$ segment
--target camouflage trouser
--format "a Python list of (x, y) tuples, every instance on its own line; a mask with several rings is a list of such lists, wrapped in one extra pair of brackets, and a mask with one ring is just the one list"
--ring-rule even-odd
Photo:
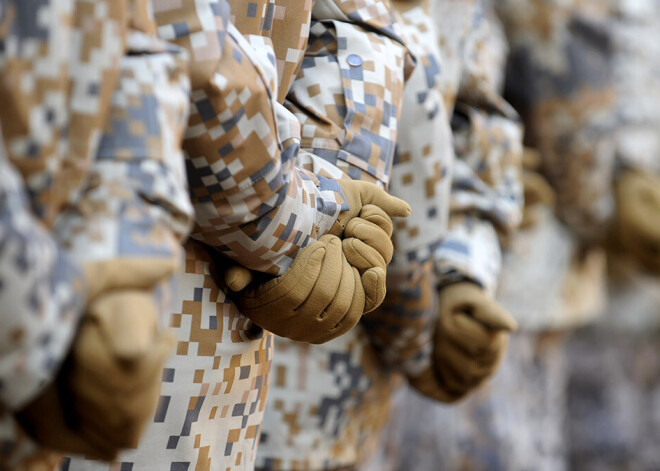
[(566, 370), (564, 360), (564, 335), (519, 333), (512, 338), (508, 354), (495, 378), (465, 402), (454, 406), (437, 404), (420, 396), (408, 389), (399, 392), (396, 398), (392, 417), (383, 437), (381, 448), (375, 459), (362, 470), (468, 471), (561, 471), (566, 470), (564, 444)]
[(660, 332), (638, 333), (590, 329), (578, 332), (568, 343), (567, 351), (571, 360), (568, 373), (569, 453), (571, 468), (577, 471), (654, 471), (660, 469), (660, 449), (658, 442), (660, 431)]

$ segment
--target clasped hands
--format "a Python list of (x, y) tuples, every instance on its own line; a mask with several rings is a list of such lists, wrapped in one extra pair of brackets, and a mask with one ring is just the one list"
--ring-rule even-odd
[(372, 311), (381, 304), (385, 296), (386, 268), (393, 255), (392, 234), (393, 230), (392, 217), (406, 217), (412, 212), (408, 204), (370, 182), (341, 180), (340, 184), (351, 208), (341, 213), (331, 232), (299, 251), (292, 265), (280, 276), (262, 283), (255, 283), (250, 272), (243, 267), (234, 266), (225, 270), (215, 267), (228, 288), (235, 292), (235, 299), (242, 312), (260, 326), (282, 337), (315, 344), (324, 343), (345, 333), (357, 324), (363, 314)]

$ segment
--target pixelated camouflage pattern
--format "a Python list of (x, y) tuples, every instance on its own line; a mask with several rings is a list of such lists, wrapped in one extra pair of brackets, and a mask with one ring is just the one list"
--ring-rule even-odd
[[(234, 20), (252, 33), (243, 37), (227, 19), (227, 3), (210, 1), (187, 5), (159, 0), (153, 3), (160, 36), (188, 49), (192, 62), (192, 111), (184, 141), (191, 195), (196, 212), (195, 240), (187, 243), (187, 259), (172, 324), (179, 337), (177, 352), (165, 369), (162, 395), (157, 414), (137, 450), (123, 455), (121, 466), (144, 470), (154, 466), (173, 469), (252, 469), (260, 432), (260, 425), (270, 376), (273, 338), (242, 315), (215, 282), (211, 272), (212, 259), (221, 264), (220, 252), (251, 268), (276, 274), (287, 268), (298, 250), (329, 230), (344, 200), (339, 187), (328, 178), (343, 174), (328, 166), (320, 176), (295, 165), (300, 148), (300, 124), (296, 118), (275, 100), (279, 81), (286, 81), (287, 66), (278, 71), (275, 52), (282, 53), (281, 44), (273, 49), (268, 24), (269, 7), (262, 3), (260, 8), (234, 11)], [(286, 32), (280, 23), (280, 34), (296, 31), (296, 18), (304, 32), (305, 18), (296, 10), (278, 10), (290, 20)], [(67, 469), (108, 469), (100, 463), (68, 461)], [(261, 15), (259, 20), (245, 19), (239, 15)], [(304, 156), (318, 162), (317, 157), (303, 151)]]
[(33, 215), (22, 179), (4, 155), (4, 147), (0, 145), (0, 238), (0, 303), (2, 307), (0, 318), (0, 458), (0, 468), (16, 464), (36, 452), (36, 447), (13, 419), (10, 411), (18, 409), (39, 393), (43, 385), (52, 378), (66, 353), (77, 324), (83, 302), (84, 283), (81, 272), (68, 258), (39, 219)]
[[(40, 1), (30, 2), (3, 1), (0, 7), (0, 67), (3, 108), (0, 115), (8, 159), (22, 177), (17, 180), (6, 162), (2, 174), (5, 193), (2, 231), (6, 242), (2, 244), (3, 305), (20, 306), (13, 314), (22, 318), (2, 323), (9, 331), (3, 342), (3, 369), (17, 378), (3, 377), (9, 397), (3, 404), (15, 409), (26, 402), (52, 377), (68, 348), (85, 296), (85, 286), (78, 267), (83, 263), (104, 261), (111, 270), (114, 259), (178, 259), (181, 254), (180, 241), (188, 232), (192, 209), (185, 189), (180, 138), (187, 111), (188, 78), (182, 72), (185, 60), (179, 52), (149, 40), (142, 34), (146, 3), (81, 0), (56, 2)], [(123, 62), (137, 62), (135, 58), (123, 58), (129, 42), (134, 56), (147, 51), (154, 54), (147, 63), (134, 65), (131, 77), (121, 75), (131, 93), (121, 96), (115, 93)], [(3, 453), (14, 449), (13, 439), (25, 442), (3, 415)], [(166, 281), (153, 292), (162, 312), (171, 296), (172, 279)], [(160, 73), (150, 73), (151, 63)], [(29, 233), (29, 241), (20, 239)]]

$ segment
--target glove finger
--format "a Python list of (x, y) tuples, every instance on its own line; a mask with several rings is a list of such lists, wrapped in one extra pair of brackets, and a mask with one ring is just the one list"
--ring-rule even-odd
[(315, 340), (313, 343), (324, 343), (335, 338), (339, 337), (352, 329), (360, 320), (363, 315), (366, 297), (363, 288), (361, 279), (357, 269), (351, 267), (354, 283), (354, 293), (351, 304), (349, 309), (332, 330), (329, 331), (325, 336)]
[(326, 246), (326, 251), (322, 263), (319, 275), (313, 288), (307, 299), (296, 309), (298, 316), (304, 316), (313, 319), (319, 318), (331, 302), (337, 293), (342, 278), (343, 262), (345, 259), (342, 252), (342, 245), (340, 239), (333, 237)]
[(536, 172), (525, 172), (523, 175), (523, 185), (525, 206), (531, 206), (539, 204), (545, 205), (551, 207), (554, 205), (556, 196), (555, 192), (546, 179)]
[(96, 456), (98, 452), (75, 431), (71, 429), (67, 419), (57, 384), (51, 382), (39, 397), (32, 402), (30, 406), (18, 412), (16, 416), (19, 422), (40, 445), (51, 449), (68, 453), (92, 456)]
[(161, 370), (157, 369), (151, 372), (151, 376), (146, 385), (129, 393), (124, 393), (119, 397), (115, 396), (114, 401), (105, 397), (105, 402), (98, 404), (98, 396), (91, 399), (76, 397), (76, 415), (80, 422), (99, 431), (99, 435), (107, 438), (112, 444), (123, 447), (137, 445), (139, 438), (147, 423), (153, 419), (155, 409), (158, 401), (162, 375)]
[(409, 205), (404, 201), (387, 193), (384, 189), (383, 189), (374, 185), (365, 186), (363, 184), (360, 188), (360, 198), (363, 206), (368, 204), (372, 204), (377, 206), (384, 210), (390, 217), (406, 217), (410, 215), (411, 209)]
[(126, 448), (130, 448), (133, 444), (120, 434), (113, 434), (109, 433), (102, 427), (81, 422), (79, 425), (79, 432), (94, 451), (92, 455), (96, 458), (105, 461), (114, 461), (118, 456), (121, 450)]
[(128, 363), (116, 358), (107, 350), (101, 348), (100, 336), (97, 329), (89, 329), (78, 342), (97, 347), (91, 354), (84, 357), (84, 353), (90, 351), (90, 347), (84, 347), (76, 352), (69, 380), (74, 391), (83, 396), (97, 394), (97, 388), (102, 400), (110, 395), (124, 393), (144, 387), (153, 371), (159, 371), (173, 350), (175, 343), (174, 335), (169, 331), (162, 332), (149, 348), (148, 352), (138, 361)]
[(343, 264), (342, 279), (336, 295), (332, 302), (322, 314), (321, 318), (324, 326), (320, 335), (310, 339), (310, 343), (318, 344), (326, 342), (341, 335), (354, 326), (361, 317), (364, 306), (364, 293), (362, 289), (360, 277), (356, 269), (345, 260)]
[(385, 271), (378, 267), (367, 270), (361, 278), (365, 296), (364, 314), (372, 311), (378, 307), (384, 300), (386, 293), (386, 276)]
[(353, 218), (347, 225), (344, 232), (344, 238), (355, 238), (361, 240), (367, 245), (377, 250), (384, 260), (386, 264), (391, 261), (393, 252), (393, 245), (391, 239), (384, 230), (377, 225), (373, 223), (360, 218)]
[(473, 388), (474, 384), (481, 380), (492, 372), (492, 368), (477, 364), (475, 360), (462, 352), (449, 342), (438, 342), (436, 345), (436, 367), (448, 389), (455, 393), (463, 393)]
[(257, 286), (242, 291), (238, 297), (240, 306), (245, 310), (252, 310), (265, 307), (269, 309), (292, 310), (298, 307), (309, 295), (319, 275), (326, 250), (326, 244), (321, 241), (316, 241), (300, 251), (292, 264), (282, 275)]
[(478, 359), (468, 354), (454, 344), (450, 340), (442, 339), (435, 347), (442, 350), (441, 355), (444, 360), (443, 363), (451, 367), (461, 377), (469, 379), (482, 376), (491, 372), (497, 359), (497, 355), (493, 355), (486, 361), (481, 358)]
[(501, 330), (511, 332), (517, 330), (517, 323), (511, 314), (502, 307), (496, 301), (488, 299), (488, 302), (478, 303), (474, 303), (472, 313), (474, 318), (492, 330)]
[(392, 220), (384, 210), (375, 205), (369, 204), (363, 206), (360, 212), (359, 217), (370, 222), (375, 224), (383, 230), (391, 238), (393, 231), (393, 224)]
[[(126, 435), (123, 439), (132, 444), (136, 443), (145, 424), (152, 418), (156, 406), (161, 385), (162, 367), (173, 346), (173, 337), (165, 334), (154, 347), (148, 360), (144, 362), (143, 377), (139, 383), (134, 384), (132, 388), (121, 393), (110, 391), (97, 383), (84, 384), (84, 389), (81, 394), (76, 394), (74, 405), (76, 416), (80, 422), (103, 431), (101, 435)], [(73, 391), (80, 391), (79, 385)]]
[(361, 274), (371, 268), (378, 267), (385, 271), (387, 264), (380, 253), (374, 248), (368, 245), (359, 239), (355, 238), (349, 238), (342, 241), (343, 250), (347, 260), (352, 266), (356, 267)]
[(246, 288), (253, 280), (252, 272), (246, 268), (239, 265), (235, 265), (230, 267), (225, 271), (224, 276), (225, 284), (231, 291), (238, 292)]
[(487, 328), (469, 316), (462, 314), (455, 314), (447, 316), (448, 323), (452, 327), (442, 333), (455, 344), (460, 347), (469, 354), (474, 356), (489, 352), (495, 348), (497, 341), (497, 334)]

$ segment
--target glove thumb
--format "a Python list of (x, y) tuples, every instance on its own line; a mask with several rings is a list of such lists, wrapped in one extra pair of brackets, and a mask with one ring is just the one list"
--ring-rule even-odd
[(517, 322), (510, 313), (493, 300), (485, 299), (484, 302), (476, 303), (475, 302), (472, 314), (473, 318), (492, 330), (513, 332), (517, 330)]
[(408, 203), (396, 197), (389, 194), (383, 189), (375, 185), (370, 185), (368, 186), (362, 185), (360, 189), (360, 193), (362, 205), (372, 204), (377, 206), (384, 210), (390, 217), (408, 217), (411, 213), (411, 208)]

